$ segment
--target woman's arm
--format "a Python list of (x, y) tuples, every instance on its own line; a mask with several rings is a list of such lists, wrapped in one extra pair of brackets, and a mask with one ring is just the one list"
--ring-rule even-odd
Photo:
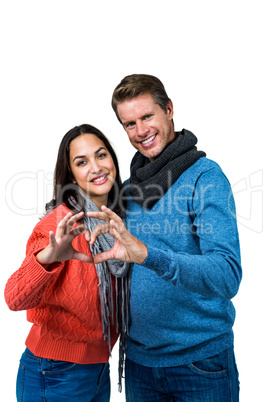
[[(58, 276), (64, 267), (66, 260), (73, 259), (77, 259), (86, 262), (92, 262), (92, 256), (81, 253), (72, 247), (72, 242), (75, 237), (82, 233), (84, 233), (87, 240), (89, 240), (89, 232), (82, 224), (73, 228), (73, 225), (79, 221), (84, 213), (76, 214), (69, 213), (57, 224), (38, 225), (33, 232), (28, 241), (26, 249), (26, 257), (21, 266), (9, 279), (5, 288), (5, 300), (11, 310), (27, 310), (38, 306), (42, 302), (46, 289)], [(56, 226), (55, 234), (51, 229)]]

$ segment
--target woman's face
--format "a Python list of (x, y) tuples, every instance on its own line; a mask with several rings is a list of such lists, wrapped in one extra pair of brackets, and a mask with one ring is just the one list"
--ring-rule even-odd
[(116, 176), (116, 169), (112, 158), (104, 144), (98, 137), (93, 134), (83, 134), (74, 139), (70, 144), (69, 160), (72, 173), (74, 178), (73, 183), (77, 184), (83, 193), (90, 197), (90, 198), (100, 210), (101, 205), (107, 205), (108, 198), (108, 194), (113, 186)]

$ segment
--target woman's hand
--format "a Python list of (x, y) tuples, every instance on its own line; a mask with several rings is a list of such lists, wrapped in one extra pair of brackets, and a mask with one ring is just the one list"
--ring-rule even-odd
[(109, 250), (99, 254), (94, 257), (94, 263), (100, 263), (112, 259), (117, 259), (126, 262), (133, 262), (141, 265), (145, 260), (147, 258), (148, 252), (146, 245), (131, 234), (126, 228), (121, 218), (115, 213), (105, 206), (101, 207), (102, 212), (87, 212), (87, 215), (92, 218), (96, 218), (105, 221), (107, 224), (96, 226), (91, 235), (90, 245), (94, 243), (99, 234), (104, 233), (102, 234), (108, 233), (115, 238), (114, 246)]
[(52, 231), (49, 232), (49, 242), (48, 246), (37, 254), (36, 257), (37, 261), (42, 265), (46, 267), (55, 262), (60, 262), (72, 259), (76, 259), (81, 261), (90, 263), (93, 262), (92, 256), (79, 252), (73, 248), (72, 244), (71, 244), (75, 237), (83, 233), (88, 241), (90, 240), (90, 234), (88, 230), (84, 225), (80, 225), (74, 228), (73, 227), (74, 224), (81, 219), (84, 213), (83, 212), (73, 215), (70, 211), (59, 223), (56, 230), (56, 234)]

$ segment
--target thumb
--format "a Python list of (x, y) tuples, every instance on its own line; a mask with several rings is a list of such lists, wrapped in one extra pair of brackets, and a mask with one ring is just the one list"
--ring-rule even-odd
[(79, 252), (75, 250), (74, 249), (73, 259), (79, 260), (83, 262), (89, 263), (93, 263), (93, 257), (90, 255)]
[(94, 263), (98, 264), (111, 259), (114, 259), (114, 257), (111, 251), (112, 250), (108, 250), (108, 251), (100, 253), (94, 256)]
[(53, 231), (49, 231), (49, 243), (52, 248), (54, 248), (57, 244), (54, 232)]

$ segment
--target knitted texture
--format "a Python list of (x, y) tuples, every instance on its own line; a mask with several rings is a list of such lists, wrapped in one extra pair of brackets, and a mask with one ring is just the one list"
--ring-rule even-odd
[(197, 138), (193, 133), (185, 129), (181, 131), (176, 133), (176, 139), (170, 144), (164, 150), (153, 162), (149, 162), (149, 159), (139, 152), (135, 154), (131, 163), (131, 170), (130, 183), (128, 191), (138, 204), (142, 205), (145, 208), (151, 209), (178, 179), (182, 173), (195, 163), (198, 159), (207, 155), (202, 151), (196, 151)]
[[(109, 350), (108, 343), (103, 338), (100, 298), (99, 299), (98, 279), (94, 264), (85, 263), (77, 260), (71, 260), (60, 263), (55, 263), (50, 267), (50, 271), (46, 271), (36, 260), (35, 255), (46, 247), (49, 241), (49, 231), (56, 231), (57, 224), (70, 210), (62, 204), (44, 217), (36, 226), (28, 241), (26, 249), (26, 256), (20, 268), (11, 276), (6, 285), (5, 292), (5, 299), (10, 309), (15, 311), (22, 310), (27, 310), (27, 319), (34, 324), (31, 329), (26, 341), (26, 345), (36, 356), (83, 364), (108, 362), (109, 356)], [(84, 253), (90, 254), (89, 244), (82, 234), (74, 239), (72, 244), (75, 249)], [(111, 346), (113, 347), (117, 339), (116, 327), (111, 324)]]
[[(108, 342), (110, 348), (110, 321), (114, 315), (114, 311), (115, 309), (113, 301), (112, 274), (117, 278), (126, 276), (130, 266), (130, 264), (117, 260), (109, 260), (109, 261), (97, 264), (95, 266), (98, 278), (100, 300), (101, 302), (101, 309), (103, 332), (104, 337)], [(86, 196), (80, 191), (81, 195), (84, 200), (84, 210), (85, 212), (83, 220), (84, 224), (88, 229), (92, 233), (98, 224), (105, 224), (105, 222), (96, 218), (92, 219), (87, 216), (86, 212), (91, 211), (99, 211), (96, 206), (90, 198)], [(97, 238), (94, 244), (89, 246), (93, 256), (111, 249), (114, 244), (114, 238), (109, 233), (101, 234)], [(125, 293), (127, 290), (123, 285), (129, 282), (125, 281), (120, 281), (120, 288), (122, 297), (122, 301), (119, 302), (120, 306), (125, 299)], [(116, 308), (116, 318), (119, 318), (120, 309)], [(118, 298), (118, 286), (116, 286), (116, 301)], [(116, 324), (118, 327), (118, 322)]]
[(233, 341), (232, 327), (235, 319), (235, 309), (231, 300), (237, 294), (242, 274), (240, 255), (239, 240), (235, 215), (235, 206), (230, 185), (220, 167), (214, 162), (206, 158), (201, 158), (186, 170), (149, 212), (130, 198), (128, 204), (127, 226), (130, 232), (146, 244), (148, 251), (148, 256), (142, 265), (133, 264), (130, 294), (130, 333), (127, 345), (127, 357), (136, 363), (151, 367), (173, 367), (198, 361), (217, 354), (231, 346)]

